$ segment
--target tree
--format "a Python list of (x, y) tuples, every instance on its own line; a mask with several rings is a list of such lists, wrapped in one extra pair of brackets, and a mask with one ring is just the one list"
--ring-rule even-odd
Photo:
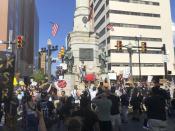
[(45, 76), (43, 71), (39, 70), (38, 70), (33, 73), (33, 77), (36, 82), (41, 82), (45, 80)]

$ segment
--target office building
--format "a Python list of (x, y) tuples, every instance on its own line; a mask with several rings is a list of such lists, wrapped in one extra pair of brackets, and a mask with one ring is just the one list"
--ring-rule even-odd
[[(171, 22), (170, 0), (90, 0), (90, 7), (93, 7), (93, 24), (94, 30), (99, 36), (99, 50), (102, 50), (102, 48), (105, 48), (108, 56), (108, 71), (114, 71), (118, 73), (126, 70), (130, 67), (129, 60), (130, 62), (129, 54), (127, 49), (128, 45), (132, 45), (132, 72), (135, 77), (140, 75), (145, 76), (153, 75), (157, 76), (161, 76), (165, 74), (163, 51), (160, 49), (152, 49), (148, 48), (144, 51), (140, 48), (140, 52), (137, 47), (142, 47), (145, 45), (145, 47), (151, 47), (162, 48), (164, 43), (166, 46), (166, 51), (168, 59), (167, 62), (167, 67), (170, 72), (171, 70), (173, 74), (175, 73), (173, 67), (174, 61), (173, 38)], [(122, 44), (122, 50), (118, 52), (116, 47), (117, 41)], [(140, 53), (140, 63), (139, 60), (139, 51)]]
[[(12, 47), (12, 51), (16, 54), (16, 58), (15, 67), (16, 72), (20, 72), (22, 77), (23, 76), (28, 76), (32, 74), (34, 68), (38, 67), (38, 62), (37, 64), (38, 59), (39, 37), (39, 21), (35, 3), (35, 0), (1, 0), (0, 3), (0, 40), (7, 41), (8, 41), (9, 37), (9, 30), (12, 30), (13, 32), (12, 40), (14, 41), (18, 35), (23, 35), (24, 37), (25, 44), (24, 44), (23, 48), (17, 48), (16, 44), (15, 43)], [(8, 51), (8, 45), (1, 44), (0, 47), (0, 51)]]

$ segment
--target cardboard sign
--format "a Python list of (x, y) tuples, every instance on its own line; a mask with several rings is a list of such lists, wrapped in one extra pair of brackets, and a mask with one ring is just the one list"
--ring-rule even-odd
[(111, 80), (116, 80), (117, 78), (116, 73), (108, 73), (108, 78)]

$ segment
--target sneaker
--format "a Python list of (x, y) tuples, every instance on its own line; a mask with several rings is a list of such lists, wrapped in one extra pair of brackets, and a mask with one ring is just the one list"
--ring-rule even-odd
[(0, 123), (0, 127), (3, 127), (3, 125), (4, 124)]

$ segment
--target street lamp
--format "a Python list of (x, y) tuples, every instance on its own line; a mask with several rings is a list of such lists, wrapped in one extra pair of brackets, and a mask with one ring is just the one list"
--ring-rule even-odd
[(52, 44), (51, 39), (49, 39), (47, 40), (48, 52), (48, 81), (51, 81), (51, 48)]
[(52, 51), (54, 51), (58, 50), (58, 46), (53, 46), (51, 40), (52, 39), (48, 39), (47, 41), (47, 45), (48, 49), (44, 48), (43, 49), (42, 47), (40, 52), (46, 52), (48, 56), (48, 68), (47, 73), (48, 71), (47, 75), (48, 73), (48, 81), (51, 81), (51, 70), (52, 58), (51, 57)]
[(130, 68), (130, 72), (131, 78), (133, 74), (132, 73), (132, 44), (130, 42), (127, 47), (127, 48), (129, 55), (129, 62)]
[(140, 44), (141, 35), (137, 36), (136, 37), (136, 38), (138, 49), (139, 63), (139, 80), (141, 83), (141, 65), (140, 52), (140, 46), (139, 42)]

